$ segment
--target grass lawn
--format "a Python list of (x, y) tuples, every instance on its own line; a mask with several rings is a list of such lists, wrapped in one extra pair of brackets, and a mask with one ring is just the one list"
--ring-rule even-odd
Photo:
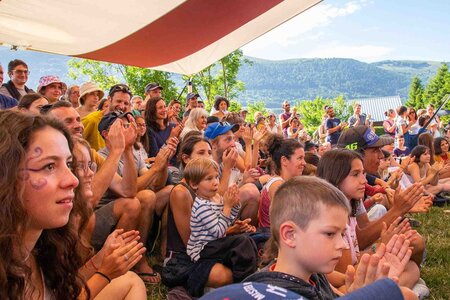
[[(431, 296), (427, 299), (450, 299), (450, 214), (443, 211), (450, 210), (450, 205), (442, 208), (435, 207), (427, 214), (415, 214), (411, 216), (422, 223), (418, 230), (427, 241), (427, 256), (421, 272), (421, 276), (426, 282), (431, 292)], [(166, 299), (167, 290), (162, 284), (148, 287), (148, 299), (155, 300), (159, 300)]]
[(450, 214), (443, 211), (446, 210), (450, 210), (450, 205), (442, 208), (434, 207), (432, 209), (428, 214), (416, 214), (412, 216), (423, 223), (418, 230), (426, 240), (426, 247), (427, 249), (426, 260), (421, 271), (421, 276), (426, 282), (431, 292), (429, 299), (450, 299)]

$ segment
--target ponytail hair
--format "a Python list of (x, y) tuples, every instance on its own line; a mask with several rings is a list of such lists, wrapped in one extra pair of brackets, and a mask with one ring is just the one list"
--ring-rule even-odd
[(272, 160), (275, 166), (275, 173), (279, 175), (281, 171), (281, 159), (284, 155), (288, 160), (293, 155), (296, 150), (300, 148), (305, 148), (299, 141), (292, 139), (284, 139), (284, 137), (278, 134), (274, 134), (269, 137), (268, 142), (268, 149)]

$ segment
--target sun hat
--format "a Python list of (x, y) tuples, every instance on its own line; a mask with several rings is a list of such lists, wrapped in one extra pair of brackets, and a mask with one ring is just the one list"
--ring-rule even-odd
[(99, 99), (101, 99), (104, 97), (104, 93), (95, 83), (91, 82), (85, 82), (87, 83), (83, 83), (80, 88), (80, 92), (79, 101), (81, 101), (81, 97), (82, 98), (86, 95), (93, 92), (98, 91), (100, 95), (99, 94)]
[(230, 125), (229, 123), (225, 122), (219, 122), (215, 123), (211, 123), (206, 129), (204, 133), (204, 135), (206, 138), (211, 140), (216, 138), (217, 136), (222, 135), (231, 130), (233, 133), (237, 131), (237, 129), (238, 131), (240, 126), (238, 124)]
[(372, 131), (370, 127), (362, 125), (347, 129), (343, 132), (340, 137), (337, 144), (337, 148), (350, 148), (353, 150), (355, 149), (378, 148), (394, 143), (394, 139), (389, 136), (383, 136), (379, 137), (376, 133)]
[(53, 75), (48, 75), (46, 76), (42, 76), (39, 81), (39, 84), (37, 90), (38, 93), (41, 93), (42, 88), (54, 83), (61, 83), (63, 87), (63, 89), (67, 89), (67, 85), (58, 78), (60, 77)]

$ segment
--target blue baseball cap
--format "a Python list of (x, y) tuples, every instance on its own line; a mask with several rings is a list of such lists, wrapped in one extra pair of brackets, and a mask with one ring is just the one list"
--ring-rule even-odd
[(127, 119), (127, 116), (130, 115), (133, 117), (133, 114), (130, 112), (126, 112), (124, 113), (120, 111), (113, 111), (103, 116), (98, 126), (98, 129), (101, 135), (103, 131), (108, 130), (110, 127), (118, 118), (123, 119), (123, 118)]
[(238, 130), (240, 125), (236, 124), (232, 125), (226, 122), (216, 122), (218, 123), (213, 123), (209, 124), (204, 133), (204, 137), (205, 137), (212, 140), (213, 139), (220, 135), (222, 135), (231, 130), (233, 133), (237, 131)]

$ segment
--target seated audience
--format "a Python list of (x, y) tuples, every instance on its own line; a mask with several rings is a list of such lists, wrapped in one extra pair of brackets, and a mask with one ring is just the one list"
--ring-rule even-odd
[(389, 109), (383, 114), (388, 118), (383, 121), (383, 127), (384, 133), (389, 135), (393, 138), (395, 137), (396, 129), (396, 124), (395, 120), (396, 114), (394, 109)]
[(58, 76), (50, 75), (46, 76), (42, 76), (39, 81), (39, 85), (37, 89), (37, 92), (42, 95), (47, 99), (50, 104), (57, 102), (63, 93), (67, 88), (66, 84), (60, 80)]
[(70, 103), (71, 103), (74, 108), (78, 108), (80, 105), (79, 101), (80, 93), (80, 87), (77, 85), (72, 85), (68, 87), (65, 95), (64, 96), (64, 100), (69, 102)]
[(83, 118), (91, 113), (96, 112), (98, 108), (99, 101), (104, 97), (104, 93), (95, 83), (91, 82), (86, 82), (81, 85), (80, 90), (79, 103), (82, 105), (76, 108), (81, 118)]
[[(268, 247), (273, 255), (277, 258), (275, 263), (245, 279), (244, 282), (258, 282), (274, 285), (296, 293), (308, 299), (333, 299), (343, 294), (331, 286), (324, 274), (332, 272), (346, 246), (343, 236), (345, 232), (350, 209), (348, 201), (339, 190), (323, 180), (310, 176), (292, 178), (281, 186), (276, 193), (270, 210), (271, 236)], [(389, 275), (390, 266), (380, 261), (385, 251), (382, 245), (383, 250), (371, 256), (365, 254), (361, 259), (361, 263), (356, 270), (350, 266), (347, 272), (347, 279), (345, 283), (345, 293), (352, 292), (375, 280)], [(397, 262), (403, 254), (399, 249), (395, 249), (392, 254), (398, 257)], [(407, 295), (413, 294), (409, 289), (401, 288)], [(383, 265), (382, 272), (377, 272), (380, 265)], [(405, 247), (399, 247), (404, 251)]]
[(17, 106), (19, 111), (24, 112), (28, 112), (37, 115), (41, 114), (40, 113), (40, 111), (43, 106), (48, 104), (48, 102), (46, 98), (39, 94), (34, 93), (30, 93), (23, 96), (22, 97), (19, 102)]
[(228, 99), (222, 96), (217, 96), (216, 95), (215, 100), (213, 107), (215, 111), (215, 112), (211, 115), (216, 116), (221, 120), (228, 114), (228, 110), (230, 105), (230, 103)]
[[(93, 149), (98, 150), (105, 147), (105, 143), (103, 138), (98, 130), (98, 126), (101, 120), (105, 113), (102, 109), (91, 113), (82, 118), (82, 122), (84, 127), (84, 137), (89, 143)], [(131, 91), (127, 85), (123, 84), (116, 84), (110, 88), (108, 95), (109, 112), (117, 111), (126, 112), (131, 112), (131, 99), (132, 95)], [(105, 101), (104, 105), (107, 103)]]
[(182, 140), (187, 133), (191, 131), (198, 131), (202, 133), (203, 133), (207, 126), (207, 119), (208, 115), (206, 111), (202, 108), (195, 108), (193, 109), (192, 109), (186, 121), (183, 129), (180, 135), (180, 139)]
[(268, 142), (270, 157), (274, 165), (274, 171), (275, 175), (271, 177), (264, 186), (261, 192), (261, 199), (258, 214), (258, 227), (270, 227), (270, 221), (269, 212), (273, 197), (280, 186), (284, 182), (295, 176), (300, 176), (306, 164), (304, 159), (305, 157), (305, 153), (302, 144), (293, 139), (285, 139), (280, 135), (270, 135)]
[(214, 161), (208, 158), (199, 158), (190, 161), (186, 166), (184, 173), (184, 177), (187, 183), (192, 187), (196, 194), (192, 209), (190, 222), (191, 232), (187, 245), (187, 253), (194, 262), (200, 259), (220, 259), (224, 265), (230, 268), (233, 278), (233, 282), (239, 282), (256, 270), (257, 258), (256, 246), (250, 238), (244, 235), (226, 235), (227, 228), (233, 224), (240, 210), (239, 190), (236, 184), (228, 188), (223, 197), (217, 194), (219, 183), (218, 175), (219, 167)]

